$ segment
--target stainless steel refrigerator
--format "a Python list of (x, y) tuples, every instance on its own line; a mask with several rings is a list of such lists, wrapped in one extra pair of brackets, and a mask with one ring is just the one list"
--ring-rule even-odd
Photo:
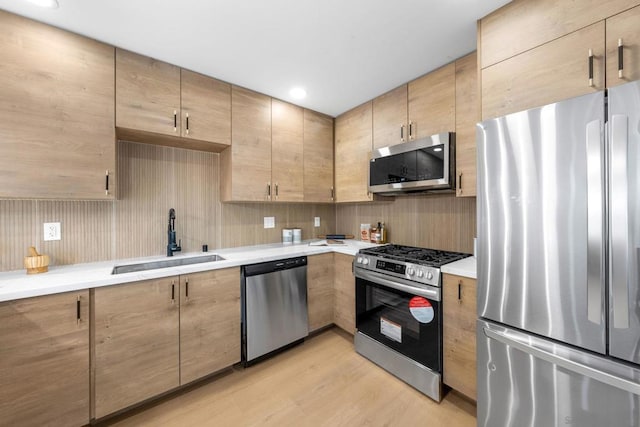
[(478, 155), (478, 247), (477, 251), (478, 283), (477, 361), (478, 375), (478, 425), (487, 427), (552, 426), (640, 426), (640, 82), (632, 82), (615, 88), (479, 123), (477, 129)]

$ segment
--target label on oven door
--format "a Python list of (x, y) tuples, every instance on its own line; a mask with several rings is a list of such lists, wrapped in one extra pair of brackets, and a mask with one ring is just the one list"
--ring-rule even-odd
[(414, 296), (409, 302), (409, 308), (412, 315), (418, 322), (423, 323), (430, 323), (434, 318), (434, 310), (430, 302), (426, 298), (418, 296)]
[(381, 317), (380, 320), (380, 332), (384, 335), (390, 339), (402, 343), (402, 327), (398, 324)]

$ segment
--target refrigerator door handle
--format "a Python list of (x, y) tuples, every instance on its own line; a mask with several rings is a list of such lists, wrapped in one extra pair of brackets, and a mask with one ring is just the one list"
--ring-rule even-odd
[(611, 122), (610, 204), (611, 266), (610, 274), (613, 318), (613, 328), (629, 329), (629, 304), (627, 275), (629, 238), (628, 221), (628, 158), (627, 154), (628, 142), (628, 117), (624, 115), (611, 115)]
[(587, 123), (586, 130), (587, 174), (587, 239), (587, 314), (588, 320), (599, 325), (603, 322), (603, 288), (605, 283), (604, 276), (604, 257), (603, 244), (604, 240), (603, 189), (603, 181), (602, 128), (600, 119)]
[(538, 341), (544, 342), (541, 339), (513, 331), (505, 332), (492, 330), (483, 326), (483, 331), (486, 337), (497, 341), (503, 344), (519, 350), (534, 357), (545, 361), (568, 370), (633, 394), (640, 396), (640, 384), (636, 381), (620, 377), (601, 370), (595, 369), (587, 365), (553, 353), (535, 344)]

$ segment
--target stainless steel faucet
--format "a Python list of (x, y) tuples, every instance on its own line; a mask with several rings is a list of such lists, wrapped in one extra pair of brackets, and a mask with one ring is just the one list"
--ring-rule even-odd
[(176, 244), (175, 219), (175, 209), (171, 208), (169, 211), (168, 230), (168, 239), (167, 252), (167, 256), (173, 256), (173, 252), (181, 251), (181, 239), (180, 244)]

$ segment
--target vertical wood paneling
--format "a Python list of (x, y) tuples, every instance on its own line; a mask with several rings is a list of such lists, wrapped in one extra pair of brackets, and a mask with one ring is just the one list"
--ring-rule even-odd
[(36, 201), (8, 200), (0, 200), (0, 271), (6, 271), (19, 269), (23, 269), (23, 259), (27, 254), (27, 250), (29, 246), (35, 245), (38, 250), (43, 252), (38, 242), (42, 232), (37, 235), (36, 218)]

